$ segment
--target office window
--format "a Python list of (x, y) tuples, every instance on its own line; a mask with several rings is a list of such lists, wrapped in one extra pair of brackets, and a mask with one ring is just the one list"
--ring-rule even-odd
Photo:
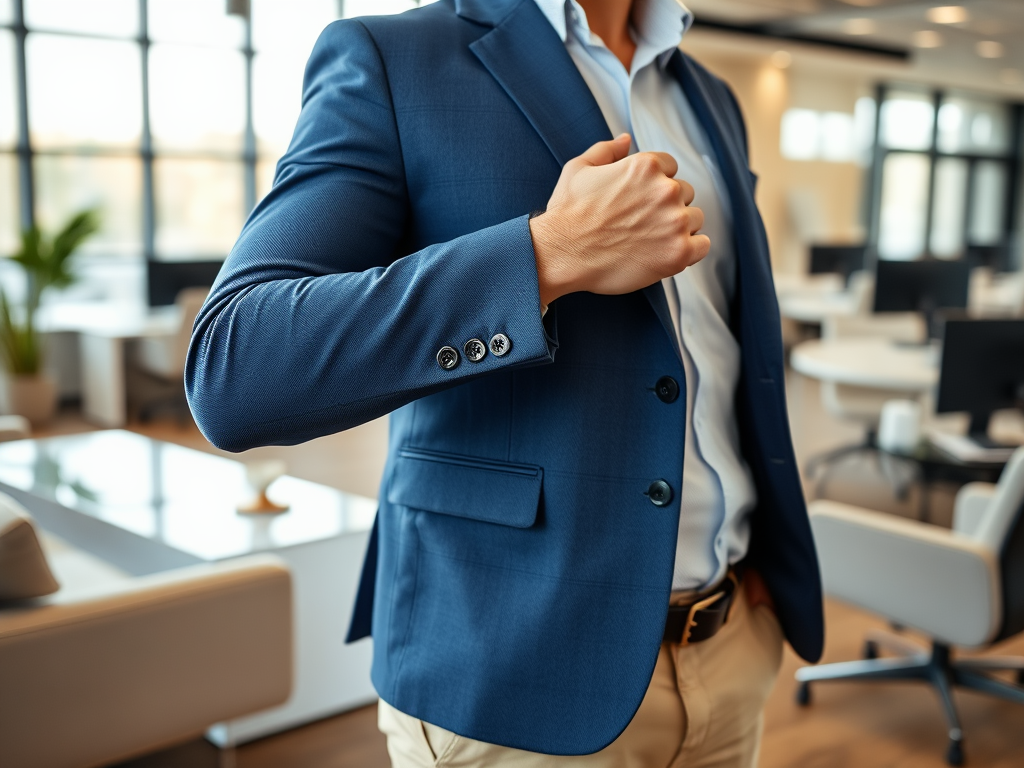
[(47, 34), (32, 34), (27, 37), (26, 47), (29, 117), (33, 147), (38, 150), (57, 148), (138, 148), (142, 130), (141, 61), (137, 45), (128, 42), (82, 38)]
[(881, 258), (910, 259), (931, 255), (941, 258), (959, 258), (969, 245), (996, 245), (1010, 243), (1015, 226), (1010, 213), (1020, 208), (1016, 200), (1020, 175), (1019, 161), (1013, 155), (1012, 137), (1024, 131), (1024, 106), (998, 102), (988, 97), (939, 91), (925, 92), (914, 88), (879, 86), (876, 100), (880, 103), (879, 136), (875, 143), (869, 201), (869, 241), (877, 245)]
[(938, 117), (938, 148), (941, 153), (1005, 154), (1010, 150), (1011, 110), (1004, 104), (976, 99), (950, 96), (943, 98)]
[(245, 59), (238, 50), (154, 44), (150, 53), (150, 118), (155, 151), (221, 151), (241, 155), (246, 118), (245, 97)]
[(63, 224), (70, 216), (87, 207), (97, 207), (102, 213), (102, 229), (83, 245), (83, 253), (119, 256), (139, 256), (142, 252), (142, 166), (139, 158), (132, 156), (113, 156), (40, 154), (34, 161), (38, 221), (45, 228), (53, 229)]
[(157, 222), (156, 249), (161, 256), (175, 258), (199, 255), (215, 256), (227, 254), (237, 237), (244, 220), (243, 179), (243, 162), (206, 159), (179, 159), (161, 158), (154, 161), (154, 174)]
[(930, 246), (931, 254), (941, 258), (954, 258), (960, 255), (964, 249), (965, 222), (967, 205), (966, 199), (969, 164), (966, 160), (959, 158), (942, 158), (937, 161), (935, 168), (935, 186), (931, 221)]
[(886, 259), (903, 260), (915, 259), (924, 249), (925, 220), (930, 174), (930, 165), (927, 156), (907, 153), (892, 153), (885, 158), (882, 174), (881, 214), (878, 247), (879, 256)]
[[(20, 201), (30, 202), (25, 217), (52, 229), (81, 207), (100, 207), (104, 228), (86, 247), (95, 266), (100, 258), (215, 258), (227, 255), (252, 205), (272, 187), (276, 163), (287, 147), (300, 109), (303, 72), (312, 47), (325, 26), (342, 15), (396, 13), (419, 5), (415, 0), (251, 0), (248, 16), (229, 14), (226, 0), (0, 0), (0, 254), (14, 248), (21, 222)], [(29, 93), (23, 101), (15, 85), (19, 50), (14, 33), (15, 2), (23, 8), (26, 31), (24, 61)], [(29, 129), (27, 146), (17, 147), (23, 117)], [(20, 167), (31, 167), (30, 177), (20, 174)]]
[(969, 229), (969, 239), (972, 244), (983, 245), (994, 245), (1000, 242), (1003, 234), (1006, 209), (1007, 173), (1004, 164), (993, 161), (982, 161), (977, 163), (971, 188), (971, 215)]
[[(148, 0), (148, 33), (151, 40), (161, 43), (172, 43), (241, 49), (245, 44), (245, 22), (242, 17), (226, 14), (226, 3), (209, 0)], [(304, 5), (306, 0), (302, 0), (295, 5)]]
[(344, 0), (344, 13), (346, 18), (365, 15), (376, 15), (400, 13), (415, 7), (419, 4), (414, 0)]
[(17, 107), (15, 91), (15, 77), (14, 38), (12, 33), (7, 30), (0, 29), (0, 151), (13, 147), (16, 143), (17, 133)]
[(26, 26), (30, 29), (78, 33), (130, 38), (139, 34), (139, 0), (23, 0)]
[(820, 112), (804, 109), (793, 108), (786, 111), (782, 118), (780, 134), (780, 151), (785, 158), (793, 160), (820, 160), (830, 162), (850, 162), (858, 159), (862, 152), (857, 120), (853, 114), (837, 112)]
[(8, 256), (17, 248), (19, 227), (18, 192), (18, 174), (17, 159), (15, 155), (8, 153), (0, 153), (0, 257)]

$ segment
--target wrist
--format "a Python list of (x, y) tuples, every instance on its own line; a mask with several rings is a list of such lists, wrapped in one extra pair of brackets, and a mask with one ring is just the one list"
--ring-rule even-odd
[(530, 218), (529, 224), (536, 262), (541, 306), (546, 307), (558, 297), (574, 291), (572, 280), (572, 270), (567, 267), (572, 259), (568, 241), (564, 234), (564, 229), (558, 225), (557, 216), (551, 213), (544, 213)]

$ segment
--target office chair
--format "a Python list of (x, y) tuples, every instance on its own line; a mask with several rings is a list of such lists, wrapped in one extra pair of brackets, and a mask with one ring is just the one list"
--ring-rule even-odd
[[(854, 386), (823, 381), (820, 386), (823, 407), (829, 414), (842, 421), (851, 421), (864, 426), (865, 438), (857, 443), (843, 446), (813, 457), (805, 464), (805, 474), (812, 479), (821, 470), (816, 486), (816, 495), (820, 496), (830, 472), (840, 460), (852, 455), (877, 452), (877, 432), (884, 403), (894, 399), (908, 399), (907, 391)], [(893, 313), (881, 315), (866, 315), (837, 316), (826, 318), (822, 325), (822, 338), (826, 340), (852, 338), (880, 338), (903, 343), (919, 343), (925, 338), (926, 332), (923, 319), (917, 313)], [(905, 484), (899, 484), (900, 495), (906, 492)]]
[[(834, 502), (820, 500), (811, 504), (810, 513), (826, 594), (881, 615), (897, 625), (916, 630), (931, 638), (930, 650), (887, 632), (870, 635), (865, 646), (865, 659), (798, 669), (798, 703), (808, 705), (811, 700), (810, 684), (831, 680), (913, 680), (928, 683), (938, 692), (948, 724), (947, 762), (954, 766), (963, 764), (963, 734), (952, 694), (953, 687), (966, 688), (1024, 705), (1024, 657), (954, 657), (953, 646), (981, 650), (1024, 631), (1024, 446), (1015, 451), (996, 485), (975, 482), (963, 487), (956, 497), (953, 530)], [(996, 678), (992, 672), (1013, 671), (1015, 684)], [(877, 658), (880, 647), (895, 652), (897, 657)]]
[(160, 407), (175, 410), (183, 419), (189, 413), (185, 397), (183, 378), (187, 353), (194, 322), (209, 292), (209, 287), (184, 289), (178, 293), (176, 300), (180, 321), (175, 333), (169, 335), (145, 337), (137, 340), (135, 350), (135, 367), (151, 381), (161, 387), (164, 393), (143, 403), (139, 411), (139, 420), (147, 422)]

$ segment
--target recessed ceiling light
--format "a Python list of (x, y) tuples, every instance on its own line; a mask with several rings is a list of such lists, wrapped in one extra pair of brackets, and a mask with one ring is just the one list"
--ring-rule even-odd
[(976, 43), (976, 51), (979, 57), (989, 59), (995, 59), (1002, 58), (1004, 54), (1004, 48), (1002, 44), (996, 41), (987, 40)]
[(1024, 73), (1017, 69), (1007, 68), (1000, 71), (1000, 78), (1001, 82), (1008, 85), (1019, 85), (1024, 83)]
[(778, 50), (772, 54), (770, 58), (773, 65), (780, 69), (788, 68), (792, 62), (792, 56), (787, 50)]
[(874, 34), (877, 30), (877, 24), (873, 19), (865, 18), (853, 18), (845, 20), (842, 24), (842, 31), (849, 35), (867, 35)]
[(870, 7), (878, 5), (881, 3), (881, 0), (842, 0), (847, 4), (860, 7)]
[(951, 6), (944, 6), (932, 7), (926, 12), (926, 16), (929, 21), (939, 24), (958, 24), (967, 21), (969, 17), (967, 10), (962, 6), (953, 5)]
[(938, 32), (931, 30), (921, 30), (914, 33), (913, 38), (913, 44), (919, 48), (937, 48), (942, 46), (943, 42), (943, 38)]

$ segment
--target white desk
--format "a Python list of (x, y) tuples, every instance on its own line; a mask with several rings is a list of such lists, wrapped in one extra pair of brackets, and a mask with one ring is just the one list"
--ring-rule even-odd
[(82, 370), (82, 405), (84, 418), (105, 428), (123, 426), (127, 421), (127, 410), (125, 342), (142, 337), (171, 335), (177, 331), (180, 320), (177, 307), (173, 306), (152, 309), (144, 305), (106, 302), (49, 304), (40, 309), (39, 329), (44, 333), (73, 332), (78, 334)]
[(785, 294), (778, 297), (779, 301), (780, 313), (783, 317), (800, 322), (812, 324), (820, 324), (829, 317), (840, 316), (850, 316), (856, 314), (858, 310), (858, 300), (846, 292), (834, 294), (806, 295), (800, 294)]
[(939, 349), (933, 346), (923, 347), (901, 346), (887, 340), (853, 338), (849, 339), (805, 341), (794, 347), (791, 353), (790, 364), (794, 371), (819, 380), (854, 386), (918, 393), (928, 391), (937, 385), (939, 377)]

